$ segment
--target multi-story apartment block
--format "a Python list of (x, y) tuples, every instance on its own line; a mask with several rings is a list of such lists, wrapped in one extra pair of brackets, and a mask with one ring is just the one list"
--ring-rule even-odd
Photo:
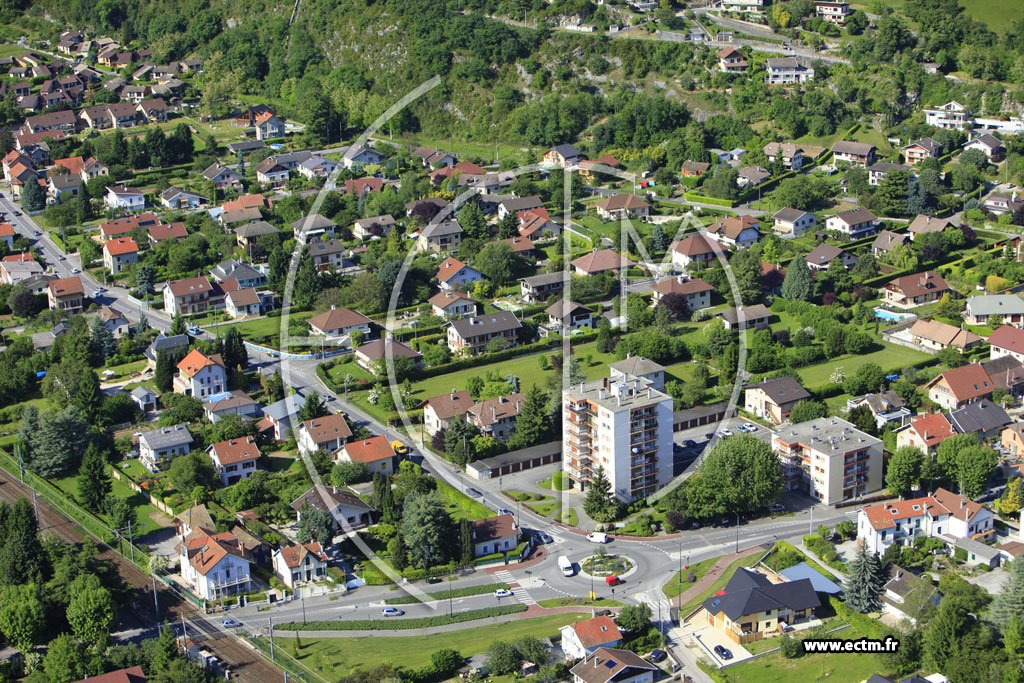
[(857, 429), (850, 422), (834, 417), (824, 417), (786, 427), (773, 435), (772, 447), (779, 457), (785, 477), (785, 485), (788, 490), (802, 490), (826, 505), (831, 505), (881, 489), (883, 485), (883, 452), (882, 441)]
[(599, 467), (603, 469), (617, 498), (630, 502), (649, 496), (670, 482), (673, 474), (673, 401), (670, 396), (653, 388), (651, 381), (641, 378), (630, 377), (617, 381), (606, 378), (574, 385), (563, 393), (563, 462), (575, 489), (584, 490), (590, 485)]
[(164, 301), (164, 310), (170, 315), (199, 313), (216, 308), (223, 305), (223, 293), (219, 285), (210, 281), (204, 276), (175, 281), (169, 284), (163, 289)]

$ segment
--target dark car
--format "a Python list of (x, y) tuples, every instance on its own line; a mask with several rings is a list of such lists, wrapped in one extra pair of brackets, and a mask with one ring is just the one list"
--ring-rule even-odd
[(483, 494), (481, 492), (474, 488), (469, 488), (467, 491), (468, 494), (474, 497), (483, 497)]
[(648, 658), (652, 663), (657, 663), (663, 661), (667, 656), (666, 650), (657, 649), (652, 651)]
[(715, 653), (721, 660), (727, 660), (731, 659), (733, 655), (728, 649), (721, 645), (717, 645), (713, 648)]
[(684, 446), (688, 448), (694, 448), (698, 445), (697, 444), (693, 439), (688, 439), (683, 442)]

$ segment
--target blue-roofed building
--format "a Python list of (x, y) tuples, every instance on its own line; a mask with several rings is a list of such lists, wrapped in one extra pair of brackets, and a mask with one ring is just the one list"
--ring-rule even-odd
[(810, 581), (816, 593), (825, 593), (831, 595), (835, 595), (842, 592), (842, 587), (831, 580), (805, 562), (802, 562), (796, 565), (780, 571), (779, 574), (788, 581), (796, 581), (802, 579), (806, 579)]

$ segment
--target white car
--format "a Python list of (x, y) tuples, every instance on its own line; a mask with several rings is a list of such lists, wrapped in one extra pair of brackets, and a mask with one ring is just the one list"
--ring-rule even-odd
[(720, 437), (729, 437), (733, 435), (733, 432), (729, 429), (723, 429), (718, 431), (718, 433)]
[(606, 543), (608, 539), (607, 534), (600, 532), (592, 532), (586, 537), (589, 542), (602, 544)]
[(74, 274), (78, 274), (82, 271), (78, 268), (76, 267), (72, 269), (72, 273)]
[(498, 589), (494, 591), (494, 597), (497, 598), (511, 597), (513, 594), (511, 590), (505, 589)]
[(386, 617), (393, 616), (401, 616), (405, 614), (403, 610), (393, 607), (386, 607), (382, 609), (382, 616)]
[(222, 628), (233, 628), (240, 627), (241, 623), (234, 619), (229, 618), (222, 620)]
[(752, 433), (757, 431), (757, 427), (755, 424), (751, 423), (745, 423), (743, 426), (745, 430), (745, 431), (750, 432)]
[(107, 289), (103, 286), (98, 286), (96, 289), (96, 293), (103, 293), (107, 291)]

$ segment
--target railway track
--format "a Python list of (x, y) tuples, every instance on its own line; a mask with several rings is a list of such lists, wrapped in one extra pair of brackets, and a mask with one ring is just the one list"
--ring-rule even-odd
[[(53, 535), (68, 543), (94, 543), (100, 551), (100, 557), (113, 561), (124, 581), (136, 590), (136, 597), (122, 610), (145, 627), (154, 628), (161, 623), (174, 624), (179, 631), (183, 620), (188, 636), (218, 657), (230, 670), (236, 679), (248, 683), (260, 683), (287, 680), (284, 672), (266, 660), (239, 638), (223, 630), (194, 604), (160, 582), (156, 583), (159, 618), (154, 610), (153, 591), (153, 579), (128, 561), (105, 543), (98, 542), (58, 509), (52, 506), (40, 495), (35, 500), (40, 533)], [(0, 468), (0, 498), (11, 503), (22, 497), (33, 501), (33, 490), (7, 471)]]

